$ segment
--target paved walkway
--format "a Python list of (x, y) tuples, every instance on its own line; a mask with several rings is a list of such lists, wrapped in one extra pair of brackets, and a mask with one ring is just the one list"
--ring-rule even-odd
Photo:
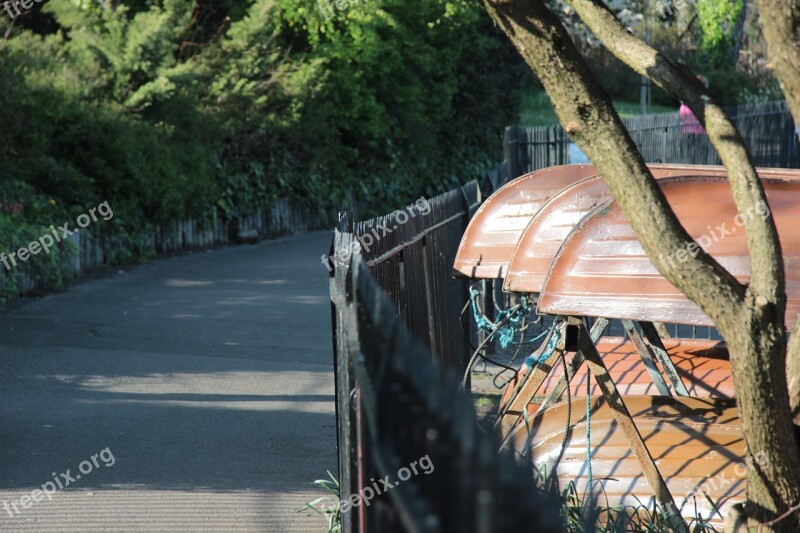
[[(324, 520), (295, 511), (321, 494), (310, 483), (336, 468), (334, 403), (327, 272), (318, 259), (328, 249), (330, 233), (315, 233), (248, 246), (234, 247), (157, 261), (75, 287), (67, 291), (0, 310), (0, 507), (0, 531), (163, 532), (317, 532), (326, 530)], [(32, 491), (38, 487), (55, 488), (54, 475), (64, 487), (48, 497)]]

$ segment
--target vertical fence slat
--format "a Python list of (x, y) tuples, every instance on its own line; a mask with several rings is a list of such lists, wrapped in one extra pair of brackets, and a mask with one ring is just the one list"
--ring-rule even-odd
[[(761, 167), (800, 168), (800, 159), (794, 132), (794, 123), (785, 101), (735, 106), (726, 110), (750, 149), (755, 165)], [(706, 135), (686, 133), (677, 112), (634, 116), (624, 118), (623, 123), (647, 162), (652, 163), (700, 164), (720, 164), (720, 160)], [(560, 125), (525, 127), (512, 126), (506, 129), (504, 156), (511, 180), (526, 173), (556, 165), (568, 164), (570, 140)], [(519, 157), (518, 143), (525, 143), (523, 152), (528, 157)]]

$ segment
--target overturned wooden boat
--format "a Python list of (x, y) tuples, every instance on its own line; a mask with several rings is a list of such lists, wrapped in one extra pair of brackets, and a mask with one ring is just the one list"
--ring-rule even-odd
[[(454, 264), (454, 274), (475, 279), (495, 279), (504, 277), (519, 240), (532, 218), (546, 202), (566, 188), (587, 178), (597, 176), (597, 170), (591, 165), (566, 165), (539, 170), (510, 181), (485, 200), (471, 220), (459, 246)], [(726, 176), (726, 170), (720, 166), (653, 164), (648, 166), (656, 179), (678, 176)], [(792, 172), (781, 169), (758, 169), (760, 177), (780, 177)]]
[[(539, 290), (539, 313), (563, 317), (563, 331), (555, 346), (570, 369), (577, 367), (574, 360), (584, 358), (595, 379), (593, 392), (599, 388), (603, 397), (590, 396), (589, 433), (586, 429), (586, 387), (574, 382), (579, 372), (570, 372), (569, 390), (574, 400), (538, 407), (536, 400), (525, 405), (518, 424), (505, 435), (505, 444), (564, 483), (574, 481), (580, 490), (588, 485), (587, 462), (590, 458), (597, 492), (602, 492), (604, 505), (637, 507), (656, 501), (672, 520), (703, 520), (719, 526), (728, 507), (743, 501), (746, 470), (741, 426), (733, 401), (729, 367), (712, 365), (709, 351), (684, 352), (685, 360), (702, 362), (711, 372), (679, 370), (683, 382), (698, 381), (690, 394), (708, 397), (642, 396), (638, 380), (647, 374), (622, 367), (625, 372), (611, 372), (616, 361), (632, 361), (624, 356), (629, 349), (607, 345), (615, 340), (599, 338), (597, 331), (590, 332), (584, 318), (598, 316), (646, 322), (660, 321), (693, 325), (714, 325), (699, 309), (660, 275), (643, 251), (619, 206), (609, 199), (582, 219), (564, 240)], [(661, 184), (665, 196), (688, 233), (738, 279), (745, 283), (749, 277), (749, 257), (739, 215), (725, 179), (695, 177), (670, 179)], [(764, 184), (770, 206), (746, 216), (774, 216), (786, 263), (788, 307), (787, 324), (792, 325), (800, 304), (800, 235), (793, 231), (800, 220), (800, 183), (791, 179), (766, 178)], [(680, 353), (665, 340), (664, 345), (671, 359)], [(531, 370), (548, 372), (558, 366), (551, 361), (549, 368)], [(659, 260), (682, 260), (668, 257)]]
[[(646, 321), (653, 321), (654, 317), (664, 317), (668, 321), (679, 322), (676, 317), (685, 320), (685, 312), (669, 313), (657, 308), (664, 291), (654, 291), (650, 281), (655, 278), (685, 304), (691, 303), (657, 272), (643, 252), (630, 228), (622, 230), (606, 223), (607, 218), (594, 223), (597, 236), (596, 248), (601, 251), (583, 260), (597, 268), (597, 277), (586, 291), (583, 286), (574, 288), (573, 300), (581, 314)], [(587, 209), (611, 201), (610, 193), (599, 176), (583, 180), (561, 191), (544, 204), (529, 223), (512, 257), (506, 277), (506, 286), (518, 292), (539, 293), (552, 265), (558, 272), (553, 274), (580, 283), (585, 282), (585, 275), (577, 264), (555, 265), (554, 260), (564, 242), (586, 215)], [(696, 176), (660, 179), (659, 183), (676, 210), (693, 217), (695, 227), (704, 230), (725, 226), (724, 217), (732, 221), (740, 220), (726, 182), (719, 177)], [(636, 394), (644, 387), (657, 387), (659, 394), (670, 394), (654, 372), (645, 350), (648, 340), (632, 338), (621, 348), (605, 342), (597, 345), (601, 352), (616, 359), (609, 371), (623, 387), (623, 394)], [(714, 368), (713, 379), (710, 374), (704, 390), (696, 388), (698, 375), (679, 367), (667, 374), (677, 386), (679, 395), (704, 397), (727, 396), (732, 384), (728, 362), (718, 357), (708, 360), (698, 354), (695, 359), (699, 366)], [(797, 222), (795, 211), (792, 207), (797, 200), (798, 179), (800, 172), (792, 170), (770, 170), (763, 173), (782, 178), (764, 178), (768, 197), (777, 196), (774, 216), (781, 227), (789, 228)], [(528, 378), (529, 365), (522, 365), (519, 376), (506, 391), (500, 410), (502, 424), (510, 424), (508, 417), (518, 416), (529, 396), (535, 404), (551, 392), (553, 379), (564, 372), (558, 367), (545, 379), (541, 370), (539, 380), (534, 379), (521, 398), (510, 393)], [(615, 281), (621, 290), (629, 289), (635, 291), (625, 300), (637, 302), (652, 313), (647, 317), (641, 310), (624, 315), (606, 301), (594, 299), (594, 293), (603, 293), (605, 275)], [(749, 265), (743, 231), (738, 231), (738, 257), (731, 261), (739, 266)], [(787, 260), (796, 261), (796, 244), (784, 242)], [(630, 267), (629, 276), (620, 280), (620, 268)], [(628, 354), (624, 362), (616, 360), (619, 349)], [(675, 357), (662, 358), (661, 364), (670, 367)], [(628, 376), (640, 376), (640, 383), (627, 383)], [(555, 314), (568, 314), (569, 308), (554, 309)], [(747, 273), (741, 270), (733, 272), (743, 280)], [(584, 307), (591, 297), (594, 305), (591, 310)], [(638, 334), (629, 323), (627, 328), (634, 337)], [(545, 300), (554, 296), (553, 290), (547, 290)], [(707, 321), (691, 323), (709, 326), (714, 325)], [(649, 381), (642, 369), (655, 379), (655, 383)], [(633, 254), (634, 260), (628, 262), (625, 254)], [(703, 235), (694, 234), (700, 242), (704, 241)], [(693, 392), (681, 389), (687, 385), (693, 388)], [(635, 360), (637, 350), (642, 360)], [(729, 222), (735, 230), (737, 222)], [(800, 289), (796, 283), (792, 289)]]
[[(681, 341), (669, 340), (669, 348), (665, 348), (651, 324), (634, 324), (630, 322), (624, 324), (629, 340), (618, 339), (600, 342), (597, 346), (604, 357), (614, 360), (609, 369), (624, 394), (652, 394), (671, 395), (670, 388), (678, 395), (703, 397), (730, 396), (732, 392), (732, 379), (724, 345), (709, 341), (683, 341), (686, 352), (681, 353)], [(507, 288), (515, 292), (538, 293), (562, 244), (582, 219), (599, 205), (611, 200), (611, 193), (598, 175), (580, 181), (564, 189), (549, 199), (532, 218), (519, 241), (509, 265), (505, 282)], [(538, 376), (529, 374), (530, 365), (522, 365), (516, 380), (506, 389), (500, 409), (500, 422), (505, 430), (517, 421), (526, 402), (540, 403), (559, 386), (558, 381), (564, 373), (558, 364), (545, 376), (551, 361), (545, 361), (545, 370), (537, 369)], [(690, 177), (663, 177), (658, 181), (662, 187), (675, 180), (704, 183), (710, 179), (708, 175), (719, 171), (715, 166), (703, 175)], [(716, 380), (698, 388), (704, 372), (713, 368), (713, 375), (704, 376)], [(665, 381), (656, 370), (655, 359), (660, 362), (669, 379)], [(577, 392), (586, 375), (585, 370), (580, 379), (572, 380)], [(712, 348), (716, 348), (714, 357), (709, 358), (700, 353), (708, 353)], [(698, 184), (698, 194), (702, 194), (703, 186)]]
[[(564, 241), (551, 265), (539, 296), (539, 311), (545, 314), (564, 315), (602, 316), (612, 318), (658, 321), (701, 326), (713, 326), (712, 321), (692, 302), (659, 273), (644, 251), (618, 204), (610, 199), (583, 218)], [(786, 268), (787, 326), (794, 324), (800, 307), (800, 223), (800, 180), (770, 178), (762, 180), (770, 207), (760, 205), (750, 213), (739, 215), (726, 179), (709, 177), (699, 178), (688, 177), (668, 179), (662, 183), (662, 189), (674, 212), (690, 236), (736, 278), (746, 285), (750, 275), (750, 261), (743, 225), (743, 216), (770, 216), (774, 219), (781, 243)], [(685, 259), (693, 250), (686, 249), (673, 254), (665, 253), (655, 260), (674, 265)]]
[[(729, 507), (745, 500), (747, 466), (740, 422), (734, 399), (705, 399), (650, 396), (626, 396), (624, 400), (678, 510), (687, 522), (702, 520), (721, 530), (723, 520), (716, 508), (724, 514)], [(641, 511), (643, 506), (652, 511), (656, 499), (639, 462), (607, 401), (601, 396), (591, 396), (590, 401), (590, 415), (587, 421), (586, 396), (572, 398), (570, 403), (562, 402), (542, 412), (530, 415), (531, 431), (516, 431), (508, 445), (524, 460), (532, 459), (538, 470), (546, 477), (557, 476), (562, 488), (572, 481), (578, 494), (595, 494), (601, 507), (625, 508), (629, 514)], [(587, 445), (591, 450), (591, 481), (586, 459)], [(567, 445), (562, 447), (566, 433)]]

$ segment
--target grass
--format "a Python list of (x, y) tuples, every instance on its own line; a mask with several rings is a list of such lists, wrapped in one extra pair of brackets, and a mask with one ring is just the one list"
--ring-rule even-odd
[[(673, 531), (666, 517), (654, 504), (652, 508), (641, 503), (637, 506), (611, 506), (607, 500), (600, 481), (596, 479), (594, 487), (601, 486), (600, 494), (593, 497), (578, 492), (574, 482), (570, 481), (560, 494), (562, 505), (563, 531), (570, 533), (669, 533)], [(341, 529), (341, 514), (339, 506), (340, 492), (339, 482), (332, 473), (328, 471), (329, 479), (321, 479), (314, 482), (317, 487), (329, 494), (306, 504), (297, 512), (310, 511), (309, 515), (317, 514), (322, 516), (328, 524), (327, 533), (339, 533)], [(690, 533), (720, 533), (713, 525), (701, 519), (696, 518), (687, 523)], [(544, 469), (535, 471), (536, 482), (544, 491), (547, 486), (547, 477)], [(719, 513), (717, 506), (709, 500), (714, 510)]]
[(323, 479), (315, 480), (314, 483), (318, 488), (328, 493), (330, 495), (318, 498), (311, 502), (305, 503), (307, 504), (297, 512), (310, 511), (307, 516), (320, 515), (324, 518), (328, 525), (327, 533), (339, 533), (341, 529), (340, 488), (338, 479), (328, 470), (329, 479)]
[[(523, 94), (521, 101), (521, 107), (519, 124), (525, 126), (530, 126), (553, 125), (558, 124), (558, 120), (553, 109), (548, 96), (544, 91), (530, 91)], [(632, 116), (641, 114), (640, 109), (640, 104), (637, 102), (615, 101), (613, 103), (618, 113), (623, 117)], [(651, 113), (676, 112), (677, 108), (658, 105), (651, 105)]]
[(490, 408), (499, 406), (500, 399), (500, 395), (479, 395), (475, 401), (475, 405), (478, 407)]
[[(579, 493), (573, 481), (569, 482), (560, 494), (564, 531), (571, 533), (622, 533), (671, 533), (675, 530), (670, 526), (667, 517), (653, 504), (652, 508), (640, 502), (637, 506), (610, 505), (600, 480), (593, 482), (593, 495)], [(687, 523), (690, 533), (721, 533), (714, 526), (701, 518), (694, 518)], [(544, 489), (548, 485), (545, 470), (534, 469), (538, 485)], [(717, 506), (709, 499), (713, 509), (719, 514)], [(700, 515), (695, 508), (695, 515)]]

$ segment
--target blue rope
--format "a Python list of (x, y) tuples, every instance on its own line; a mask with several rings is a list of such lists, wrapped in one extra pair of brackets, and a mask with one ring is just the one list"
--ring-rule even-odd
[(472, 287), (470, 290), (470, 296), (474, 319), (478, 328), (485, 331), (489, 332), (493, 331), (494, 324), (486, 318), (483, 314), (479, 312), (477, 298), (481, 293)]
[(593, 479), (591, 459), (591, 395), (591, 372), (587, 372), (586, 410), (586, 435), (587, 463), (588, 485), (589, 490), (592, 490)]
[[(497, 318), (497, 322), (493, 322), (480, 312), (477, 300), (480, 293), (475, 287), (470, 289), (470, 298), (475, 322), (478, 328), (488, 333), (492, 336), (499, 333), (499, 343), (504, 350), (511, 343), (521, 321), (533, 311), (533, 307), (525, 296), (522, 298), (519, 307), (498, 311)], [(503, 321), (506, 317), (509, 317), (504, 327), (497, 328), (497, 324)], [(530, 341), (525, 342), (534, 342), (543, 336), (543, 334)]]
[[(552, 331), (553, 333), (549, 340), (547, 345), (539, 356), (533, 355), (530, 356), (525, 359), (524, 364), (528, 369), (534, 368), (548, 359), (549, 359), (552, 354), (555, 350), (560, 336), (559, 330), (554, 324)], [(533, 340), (538, 340), (549, 332), (545, 331)]]

